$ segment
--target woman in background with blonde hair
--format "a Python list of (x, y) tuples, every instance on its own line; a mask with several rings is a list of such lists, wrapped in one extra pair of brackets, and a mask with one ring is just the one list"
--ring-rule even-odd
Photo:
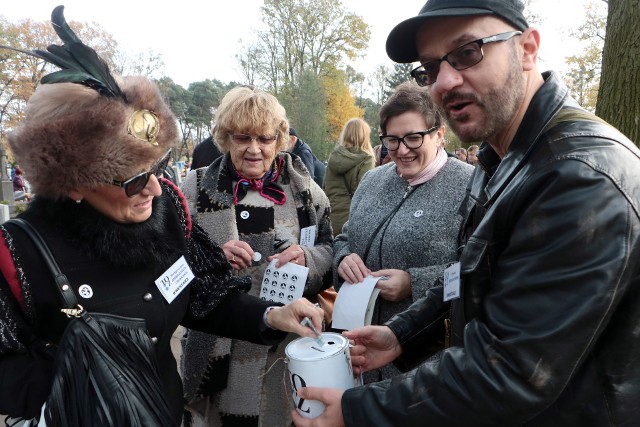
[(348, 216), (352, 197), (364, 174), (375, 167), (374, 153), (370, 140), (371, 128), (367, 122), (359, 118), (351, 118), (344, 126), (336, 146), (329, 158), (326, 172), (324, 188), (331, 204), (331, 220), (335, 235), (340, 234)]

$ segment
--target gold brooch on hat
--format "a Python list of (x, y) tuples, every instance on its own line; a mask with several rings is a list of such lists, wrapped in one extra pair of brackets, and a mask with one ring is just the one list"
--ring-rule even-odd
[(146, 141), (155, 146), (159, 145), (156, 140), (160, 129), (159, 119), (152, 111), (144, 109), (134, 112), (130, 118), (127, 129), (129, 134), (140, 140)]

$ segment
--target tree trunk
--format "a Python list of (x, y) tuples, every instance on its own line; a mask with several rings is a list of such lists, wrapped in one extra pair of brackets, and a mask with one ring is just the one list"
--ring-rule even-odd
[(640, 0), (609, 0), (606, 37), (603, 52), (602, 71), (599, 93), (596, 108), (596, 114), (617, 128), (636, 144), (640, 146), (640, 27), (637, 22), (640, 15)]

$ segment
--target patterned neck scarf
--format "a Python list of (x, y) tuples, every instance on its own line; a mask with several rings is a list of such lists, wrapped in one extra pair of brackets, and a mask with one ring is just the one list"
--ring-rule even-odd
[(286, 195), (280, 185), (276, 183), (282, 169), (283, 159), (278, 157), (274, 161), (270, 169), (262, 178), (256, 179), (250, 179), (243, 177), (230, 160), (229, 163), (232, 175), (237, 181), (234, 190), (234, 206), (246, 196), (248, 189), (258, 191), (261, 196), (273, 202), (278, 205), (284, 204), (286, 200)]
[[(438, 147), (438, 150), (436, 156), (432, 162), (430, 163), (420, 172), (412, 179), (407, 179), (407, 181), (410, 186), (414, 186), (428, 181), (434, 177), (444, 166), (447, 162), (447, 156), (444, 149), (442, 147)], [(399, 174), (401, 177), (403, 176)]]

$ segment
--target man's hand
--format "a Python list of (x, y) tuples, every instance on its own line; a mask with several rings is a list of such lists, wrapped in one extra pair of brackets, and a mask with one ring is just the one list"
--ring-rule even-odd
[(340, 427), (344, 426), (344, 420), (342, 414), (341, 399), (344, 392), (340, 390), (331, 388), (306, 387), (297, 390), (298, 396), (304, 399), (321, 401), (325, 405), (325, 409), (323, 413), (317, 417), (312, 419), (303, 418), (295, 409), (292, 413), (293, 422), (298, 427)]
[(351, 358), (354, 372), (357, 374), (381, 367), (393, 361), (402, 353), (402, 349), (396, 337), (388, 326), (366, 326), (365, 327), (343, 332), (344, 336), (351, 340), (354, 345), (350, 350)]

